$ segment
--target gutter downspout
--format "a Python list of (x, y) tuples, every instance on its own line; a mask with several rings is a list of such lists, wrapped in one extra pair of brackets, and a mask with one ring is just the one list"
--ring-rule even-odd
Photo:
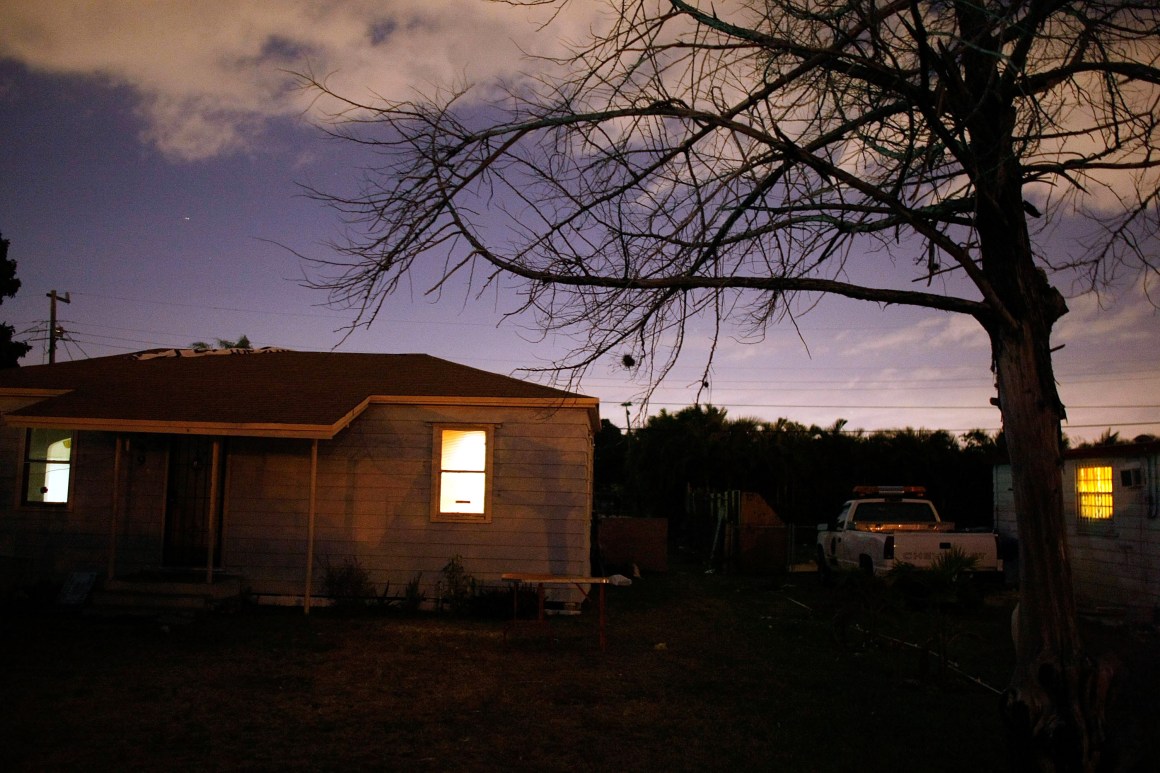
[(213, 570), (215, 559), (217, 523), (217, 516), (220, 482), (221, 438), (215, 438), (212, 443), (208, 522), (207, 551), (206, 584), (213, 584)]
[(122, 448), (125, 441), (121, 435), (117, 435), (115, 439), (115, 448), (113, 470), (112, 493), (110, 527), (110, 539), (108, 555), (107, 579), (111, 580), (115, 577), (117, 530), (117, 524), (121, 514), (121, 484)]
[(1148, 497), (1146, 516), (1150, 520), (1156, 519), (1160, 513), (1160, 482), (1158, 479), (1158, 454), (1154, 453), (1147, 456), (1148, 466), (1147, 497)]
[(312, 596), (316, 511), (318, 458), (318, 439), (312, 440), (311, 453), (310, 490), (308, 520), (306, 577), (304, 595), (304, 614), (309, 614), (311, 608)]

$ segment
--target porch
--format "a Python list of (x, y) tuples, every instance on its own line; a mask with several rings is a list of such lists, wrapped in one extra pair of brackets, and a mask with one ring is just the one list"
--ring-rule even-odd
[(169, 613), (192, 613), (227, 609), (240, 604), (245, 590), (240, 576), (216, 571), (208, 578), (205, 570), (166, 570), (162, 569), (137, 572), (104, 580), (93, 591), (87, 611), (91, 613), (109, 616), (150, 615)]

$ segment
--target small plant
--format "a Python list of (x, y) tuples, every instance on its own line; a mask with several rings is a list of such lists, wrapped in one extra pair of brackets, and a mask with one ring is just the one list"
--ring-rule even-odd
[(445, 604), (454, 614), (461, 614), (468, 611), (473, 598), (476, 593), (476, 580), (464, 569), (461, 555), (454, 555), (441, 571), (442, 579), (439, 585), (438, 602), (440, 610)]
[(948, 607), (971, 607), (978, 602), (978, 589), (973, 573), (977, 566), (977, 560), (957, 547), (941, 554), (933, 560), (928, 568), (922, 569), (903, 564), (896, 566), (892, 578), (910, 605), (925, 609), (929, 612), (928, 630), (919, 649), (921, 653), (920, 672), (925, 678), (930, 672), (929, 659), (933, 655), (936, 661), (938, 679), (945, 679), (951, 662), (949, 655), (950, 648), (963, 634), (948, 614)]
[(412, 614), (418, 612), (426, 598), (421, 586), (422, 572), (417, 572), (413, 578), (406, 583), (402, 600), (402, 608), (405, 613)]
[(324, 565), (323, 584), (323, 593), (332, 600), (334, 606), (346, 609), (354, 609), (364, 607), (377, 595), (369, 578), (369, 574), (356, 557), (343, 560), (342, 565), (334, 566), (327, 560)]
[(978, 586), (974, 573), (978, 565), (978, 559), (955, 547), (934, 558), (929, 567), (921, 569), (910, 564), (898, 563), (890, 573), (890, 579), (912, 605), (920, 606), (958, 604), (964, 606), (971, 606), (979, 601)]
[(886, 621), (894, 619), (897, 611), (890, 583), (886, 579), (867, 572), (860, 567), (833, 571), (833, 581), (842, 600), (832, 621), (835, 638), (842, 645), (858, 650), (864, 650), (878, 643), (880, 631)]

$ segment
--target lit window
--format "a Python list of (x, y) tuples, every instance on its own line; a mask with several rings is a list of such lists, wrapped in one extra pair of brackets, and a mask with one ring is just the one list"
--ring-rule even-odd
[(435, 431), (435, 454), (437, 474), (434, 481), (435, 489), (433, 519), (438, 520), (467, 521), (489, 521), (488, 495), (489, 491), (490, 430), (486, 428), (459, 428), (437, 427)]
[(47, 504), (60, 505), (68, 503), (69, 496), (73, 439), (71, 433), (63, 430), (41, 429), (30, 429), (27, 435), (24, 465), (24, 490), (23, 503), (28, 504)]
[(1081, 520), (1109, 522), (1113, 516), (1112, 471), (1111, 466), (1091, 466), (1087, 467), (1078, 467), (1076, 473), (1076, 485), (1079, 514)]

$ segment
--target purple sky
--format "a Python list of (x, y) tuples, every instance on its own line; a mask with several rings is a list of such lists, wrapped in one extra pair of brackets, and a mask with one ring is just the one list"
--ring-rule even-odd
[[(57, 312), (66, 334), (57, 359), (74, 359), (247, 335), (254, 344), (309, 350), (423, 352), (505, 374), (546, 364), (566, 350), (566, 341), (539, 340), (530, 321), (499, 323), (517, 298), (494, 293), (479, 301), (454, 288), (434, 302), (421, 284), (390, 302), (374, 327), (343, 337), (350, 314), (325, 306), (325, 294), (301, 286), (303, 267), (289, 249), (325, 258), (324, 243), (339, 232), (334, 214), (300, 195), (297, 182), (338, 189), (354, 180), (358, 159), (351, 148), (326, 140), (310, 122), (320, 108), (289, 87), (286, 69), (331, 73), (340, 90), (402, 97), (454, 79), (478, 81), (515, 72), (517, 46), (546, 52), (557, 43), (558, 33), (544, 34), (503, 4), (416, 2), (138, 4), (121, 2), (5, 2), (0, 25), (0, 231), (9, 241), (24, 288), (0, 307), (0, 317), (35, 345), (25, 364), (45, 363), (50, 290), (71, 294)], [(843, 417), (851, 428), (998, 429), (986, 338), (973, 320), (917, 309), (888, 308), (827, 298), (799, 321), (804, 345), (791, 325), (772, 329), (761, 343), (728, 342), (719, 353), (705, 401), (728, 408), (730, 415), (829, 425)], [(1073, 439), (1092, 439), (1110, 427), (1127, 437), (1160, 431), (1160, 321), (1136, 280), (1102, 296), (1069, 297), (1071, 312), (1056, 328), (1056, 371), (1071, 420), (1065, 430)], [(623, 427), (625, 401), (637, 401), (642, 386), (613, 362), (593, 368), (576, 389), (602, 399), (602, 415)], [(692, 341), (685, 362), (655, 394), (650, 408), (676, 410), (695, 400), (705, 341)], [(589, 23), (587, 6), (563, 21), (574, 36)]]

